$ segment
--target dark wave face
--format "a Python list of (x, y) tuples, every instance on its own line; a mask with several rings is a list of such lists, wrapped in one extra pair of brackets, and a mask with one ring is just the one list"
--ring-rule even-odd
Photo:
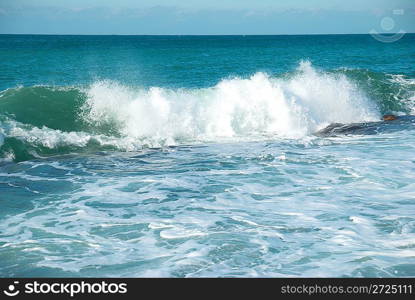
[(3, 116), (7, 116), (23, 124), (39, 127), (45, 126), (51, 129), (56, 129), (66, 131), (80, 131), (84, 129), (81, 124), (80, 120), (77, 116), (80, 108), (85, 99), (85, 95), (79, 89), (71, 87), (67, 88), (56, 88), (45, 86), (36, 86), (32, 87), (22, 87), (9, 89), (1, 93), (0, 110)]
[(159, 147), (202, 142), (216, 142), (234, 140), (257, 140), (273, 138), (300, 139), (317, 131), (332, 123), (350, 123), (379, 121), (382, 114), (391, 113), (403, 115), (411, 114), (414, 109), (415, 81), (406, 77), (353, 69), (342, 69), (324, 72), (315, 68), (308, 62), (302, 62), (296, 71), (273, 77), (262, 72), (246, 78), (224, 79), (215, 86), (197, 89), (136, 88), (111, 81), (98, 81), (86, 87), (61, 87), (39, 86), (11, 88), (0, 93), (1, 157), (19, 161), (39, 157), (58, 154), (107, 150), (133, 151), (148, 147)]

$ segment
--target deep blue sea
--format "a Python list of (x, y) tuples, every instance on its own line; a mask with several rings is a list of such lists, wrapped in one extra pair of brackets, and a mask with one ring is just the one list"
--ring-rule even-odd
[[(0, 35), (0, 277), (62, 276), (131, 277), (390, 277), (415, 276), (415, 59), (415, 34), (408, 34), (394, 43), (381, 43), (369, 35), (252, 36), (82, 36)], [(316, 133), (334, 122), (351, 129), (324, 135)], [(381, 121), (383, 114), (396, 114), (399, 118), (393, 121)]]

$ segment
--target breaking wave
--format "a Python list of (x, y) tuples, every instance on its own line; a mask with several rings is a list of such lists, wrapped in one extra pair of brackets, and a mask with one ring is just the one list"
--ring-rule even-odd
[(135, 151), (147, 147), (159, 147), (193, 143), (250, 140), (278, 138), (300, 139), (334, 122), (347, 123), (379, 120), (382, 113), (410, 114), (414, 111), (415, 87), (410, 80), (403, 77), (374, 73), (363, 70), (348, 70), (322, 71), (315, 69), (308, 61), (300, 63), (296, 71), (277, 77), (258, 72), (249, 78), (238, 78), (224, 79), (213, 87), (194, 89), (171, 89), (158, 87), (144, 88), (133, 87), (110, 81), (98, 81), (87, 87), (55, 87), (41, 86), (13, 88), (0, 92), (0, 156), (6, 159), (18, 161), (48, 155), (84, 151), (112, 150)]

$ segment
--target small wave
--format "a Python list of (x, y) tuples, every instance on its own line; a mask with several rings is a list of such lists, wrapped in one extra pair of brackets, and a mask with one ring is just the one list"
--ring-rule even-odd
[(389, 80), (396, 88), (397, 92), (393, 93), (394, 100), (399, 103), (404, 105), (404, 107), (408, 110), (410, 114), (415, 114), (415, 79), (409, 78), (403, 75), (391, 74)]

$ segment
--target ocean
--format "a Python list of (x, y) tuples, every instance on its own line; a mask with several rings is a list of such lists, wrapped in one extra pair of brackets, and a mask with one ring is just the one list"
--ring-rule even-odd
[[(383, 43), (368, 35), (251, 36), (96, 36), (0, 35), (0, 277), (392, 277), (415, 276), (415, 34), (407, 34), (394, 43)], [(349, 124), (352, 130), (323, 136), (315, 133), (334, 123)], [(399, 117), (396, 121), (381, 121), (383, 114), (393, 114)], [(353, 131), (354, 124), (363, 129)]]

